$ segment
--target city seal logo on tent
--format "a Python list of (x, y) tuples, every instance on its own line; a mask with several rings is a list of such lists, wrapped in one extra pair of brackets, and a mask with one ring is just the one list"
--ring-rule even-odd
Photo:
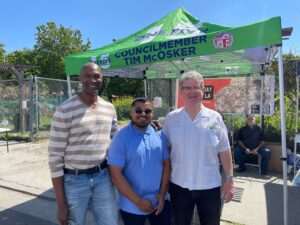
[(90, 60), (90, 61), (95, 63), (99, 65), (102, 69), (108, 69), (110, 67), (111, 63), (111, 61), (109, 57), (109, 54), (103, 54), (99, 57), (98, 61), (96, 56), (92, 56)]
[(234, 40), (233, 39), (233, 35), (231, 33), (227, 32), (219, 32), (213, 39), (213, 44), (216, 49), (224, 50), (230, 48), (232, 45)]
[(110, 67), (111, 63), (111, 61), (109, 57), (109, 54), (102, 54), (99, 61), (99, 66), (103, 69), (108, 69)]

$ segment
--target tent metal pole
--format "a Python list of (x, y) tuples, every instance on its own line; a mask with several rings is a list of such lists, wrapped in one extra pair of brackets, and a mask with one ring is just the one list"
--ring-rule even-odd
[(260, 111), (259, 109), (260, 115), (260, 126), (263, 130), (264, 123), (263, 125), (263, 102), (264, 86), (264, 76), (260, 76), (260, 85), (261, 83), (260, 88), (261, 86), (260, 91)]
[(178, 87), (179, 83), (179, 79), (176, 79), (175, 86), (175, 109), (179, 108), (178, 107), (178, 91), (179, 91)]
[(72, 97), (72, 93), (71, 84), (70, 76), (67, 76), (67, 79), (68, 93), (70, 99)]
[(298, 132), (299, 116), (299, 85), (300, 75), (296, 75), (297, 90), (296, 99), (296, 127), (295, 131), (297, 135)]
[(284, 225), (288, 225), (288, 216), (287, 205), (288, 199), (287, 178), (287, 162), (286, 157), (287, 159), (286, 148), (286, 134), (285, 113), (284, 92), (283, 67), (282, 46), (281, 48), (281, 45), (278, 49), (279, 54), (278, 57), (279, 80), (280, 103), (281, 124), (281, 130), (282, 150), (282, 156), (283, 176), (283, 193), (284, 213)]
[(147, 81), (148, 80), (144, 79), (144, 95), (147, 100), (148, 98), (148, 94)]
[[(297, 161), (295, 161), (296, 160), (297, 152), (297, 146), (298, 144), (296, 140), (296, 136), (298, 135), (298, 131), (299, 117), (299, 85), (300, 75), (296, 74), (297, 91), (296, 98), (296, 125), (295, 132), (294, 143), (294, 165), (293, 169), (294, 175), (295, 176), (297, 172), (296, 167), (297, 169)], [(298, 69), (297, 70), (298, 72)]]

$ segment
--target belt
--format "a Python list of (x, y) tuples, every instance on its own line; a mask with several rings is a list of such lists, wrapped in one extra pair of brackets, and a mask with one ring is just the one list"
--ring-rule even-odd
[(100, 171), (108, 166), (106, 159), (105, 161), (101, 163), (101, 164), (91, 168), (80, 170), (76, 170), (64, 168), (64, 173), (67, 174), (74, 175), (91, 174), (95, 173)]

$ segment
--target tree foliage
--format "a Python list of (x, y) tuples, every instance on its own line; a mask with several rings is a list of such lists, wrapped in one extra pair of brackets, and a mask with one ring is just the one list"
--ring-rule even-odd
[[(8, 54), (7, 55), (7, 59), (8, 63), (15, 65), (25, 65), (34, 66), (34, 68), (28, 71), (25, 71), (24, 77), (26, 78), (27, 77), (31, 75), (35, 75), (40, 74), (40, 73), (38, 69), (36, 58), (34, 51), (25, 48), (25, 49), (12, 52)], [(14, 75), (11, 74), (10, 77), (7, 78), (11, 79), (15, 79)]]
[[(0, 42), (0, 63), (9, 63), (7, 55), (5, 50), (5, 46), (4, 44)], [(14, 79), (15, 77), (10, 73), (9, 72), (0, 70), (0, 79), (4, 79), (2, 80), (9, 79)]]
[(5, 56), (5, 48), (4, 44), (0, 42), (0, 63), (3, 62), (4, 62)]
[[(296, 78), (296, 69), (297, 61), (300, 60), (300, 56), (295, 55), (291, 52), (287, 53), (289, 54), (284, 54), (283, 57), (283, 70), (284, 84), (285, 96), (289, 97), (291, 99), (295, 99), (296, 95), (297, 95)], [(275, 87), (279, 87), (278, 64), (275, 60), (270, 69), (270, 72), (276, 75), (275, 78)], [(277, 94), (279, 94), (279, 90), (278, 88), (274, 90), (276, 90)]]
[(124, 97), (122, 96), (127, 96), (135, 98), (138, 97), (144, 96), (144, 87), (143, 80), (141, 79), (123, 78), (117, 77), (111, 78), (105, 78), (102, 90), (102, 94), (106, 96), (108, 100), (112, 100), (113, 96)]
[(88, 39), (86, 43), (83, 43), (82, 36), (81, 32), (78, 30), (74, 30), (70, 28), (67, 28), (61, 25), (58, 28), (54, 22), (47, 22), (47, 25), (42, 25), (37, 27), (36, 39), (36, 43), (34, 46), (34, 52), (36, 56), (36, 60), (37, 66), (41, 76), (51, 78), (65, 79), (66, 76), (63, 58), (67, 55), (74, 53), (90, 50), (91, 41)]
[[(66, 79), (64, 61), (64, 56), (75, 53), (89, 50), (91, 44), (88, 39), (85, 44), (82, 39), (82, 35), (80, 31), (67, 28), (62, 25), (58, 26), (53, 22), (47, 22), (47, 24), (38, 26), (35, 36), (36, 42), (33, 49), (26, 49), (15, 51), (6, 55), (5, 54), (4, 45), (0, 43), (0, 62), (6, 56), (7, 61), (12, 64), (27, 65), (35, 66), (35, 68), (25, 73), (25, 78), (29, 75), (37, 75), (43, 77), (61, 79)], [(144, 95), (144, 89), (143, 80), (137, 79), (115, 78), (106, 78), (102, 90), (102, 94), (107, 97), (111, 101), (113, 96), (127, 96), (136, 97)], [(5, 79), (14, 79), (15, 77), (11, 74), (6, 74)]]
[[(286, 133), (288, 143), (293, 141), (295, 131), (296, 127), (296, 102), (299, 97), (299, 93), (297, 93), (296, 76), (297, 61), (300, 60), (300, 56), (293, 54), (291, 50), (289, 53), (283, 55), (283, 76), (284, 80), (285, 112), (286, 119), (285, 122), (287, 135)], [(278, 64), (276, 60), (271, 67), (271, 71), (268, 71), (275, 75), (275, 100), (274, 104), (275, 114), (271, 116), (267, 116), (265, 119), (265, 134), (270, 137), (268, 138), (274, 141), (276, 140), (280, 140), (280, 135), (281, 131), (280, 124), (280, 107), (279, 84), (279, 79)], [(300, 108), (297, 112), (299, 113)]]

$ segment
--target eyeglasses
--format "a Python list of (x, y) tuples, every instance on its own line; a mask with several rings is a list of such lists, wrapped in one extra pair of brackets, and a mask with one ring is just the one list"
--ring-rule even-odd
[(149, 114), (153, 111), (150, 109), (141, 110), (143, 109), (137, 109), (134, 111), (138, 114), (142, 114), (144, 112), (145, 114)]
[(183, 90), (189, 91), (194, 90), (192, 91), (197, 90), (202, 90), (202, 87), (198, 86), (184, 86), (180, 88)]

